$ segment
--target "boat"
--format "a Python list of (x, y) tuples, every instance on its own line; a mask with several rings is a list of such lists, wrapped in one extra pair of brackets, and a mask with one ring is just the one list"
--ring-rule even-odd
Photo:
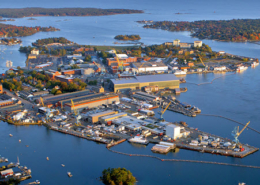
[(60, 165), (63, 167), (65, 167), (65, 165), (63, 164)]
[(29, 147), (29, 145), (26, 145), (26, 147)]
[(40, 182), (41, 181), (37, 180), (36, 179), (35, 184), (40, 184)]
[(49, 157), (46, 157), (47, 160), (49, 160)]
[(21, 139), (19, 139), (19, 143), (21, 143)]
[(150, 142), (142, 136), (136, 136), (127, 140), (130, 141), (128, 142), (135, 143), (142, 144), (146, 145)]
[(249, 68), (246, 66), (237, 66), (239, 67), (236, 69), (237, 72), (241, 72)]
[(72, 175), (71, 172), (67, 172), (67, 175), (70, 177), (74, 176)]
[(259, 63), (257, 62), (253, 62), (252, 64), (251, 62), (251, 67), (255, 67), (259, 65)]
[(11, 134), (8, 135), (11, 137), (13, 137), (13, 135)]
[(190, 109), (192, 110), (196, 113), (201, 113), (201, 110), (197, 107), (194, 106)]
[(175, 70), (174, 75), (185, 75), (188, 74), (184, 71), (179, 70)]

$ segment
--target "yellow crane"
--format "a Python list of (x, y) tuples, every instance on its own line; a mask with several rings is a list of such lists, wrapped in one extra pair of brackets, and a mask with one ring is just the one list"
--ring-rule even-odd
[(43, 107), (45, 106), (44, 103), (43, 99), (44, 98), (40, 97), (41, 103)]
[(170, 105), (171, 104), (171, 100), (163, 111), (161, 111), (161, 120), (163, 120), (163, 115)]
[(71, 99), (72, 108), (74, 112), (76, 120), (77, 120), (77, 123), (75, 123), (76, 126), (80, 126), (81, 124), (80, 125), (79, 121), (81, 118), (81, 117), (78, 113), (77, 109), (75, 108), (73, 100)]
[(232, 132), (232, 136), (234, 136), (234, 142), (239, 143), (239, 142), (238, 138), (248, 125), (249, 125), (250, 121), (243, 127), (243, 128), (240, 132), (239, 130), (239, 126), (236, 126), (234, 130)]
[(198, 56), (200, 60), (204, 67), (206, 67), (203, 61), (202, 60), (200, 55), (198, 53)]
[(121, 63), (117, 55), (116, 51), (115, 50), (115, 54), (118, 65), (117, 71), (118, 71), (119, 67), (122, 73), (124, 69), (123, 65), (123, 63), (121, 60)]

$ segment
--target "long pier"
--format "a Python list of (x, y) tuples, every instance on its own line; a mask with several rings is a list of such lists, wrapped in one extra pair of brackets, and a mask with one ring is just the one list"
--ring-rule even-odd
[(152, 158), (162, 161), (180, 162), (199, 163), (206, 164), (222, 165), (229, 166), (242, 167), (247, 168), (251, 168), (260, 169), (260, 166), (245, 165), (239, 164), (224, 163), (220, 162), (203, 161), (195, 160), (176, 159), (165, 159), (150, 155), (136, 154), (130, 154), (117, 151), (113, 150), (110, 149), (112, 148), (106, 148), (110, 151), (114, 153), (117, 153), (123, 155), (130, 156), (145, 157)]

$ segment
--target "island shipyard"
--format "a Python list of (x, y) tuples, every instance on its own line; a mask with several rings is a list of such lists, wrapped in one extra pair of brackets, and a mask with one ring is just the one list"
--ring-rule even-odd
[(162, 74), (160, 75), (152, 75), (136, 76), (132, 78), (116, 79), (112, 79), (111, 82), (111, 86), (115, 93), (116, 92), (117, 92), (124, 89), (133, 89), (131, 90), (141, 89), (147, 86), (158, 86), (159, 89), (169, 88), (172, 89), (179, 88), (179, 79), (173, 74)]

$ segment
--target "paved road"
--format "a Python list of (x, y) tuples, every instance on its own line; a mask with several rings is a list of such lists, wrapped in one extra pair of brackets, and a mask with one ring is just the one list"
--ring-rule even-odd
[[(30, 102), (15, 95), (11, 92), (8, 90), (4, 88), (4, 90), (6, 93), (8, 95), (12, 97), (21, 101), (24, 105), (23, 105), (25, 109), (28, 109), (30, 111), (34, 111), (32, 110), (37, 111), (38, 109), (38, 107), (34, 104)], [(31, 107), (35, 106), (34, 107), (34, 108)]]

